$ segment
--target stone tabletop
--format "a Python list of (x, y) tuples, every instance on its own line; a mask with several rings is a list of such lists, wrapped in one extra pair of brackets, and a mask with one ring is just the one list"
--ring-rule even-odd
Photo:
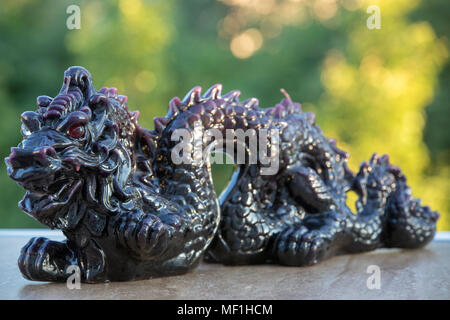
[[(119, 282), (100, 284), (81, 284), (81, 289), (69, 289), (65, 283), (45, 283), (28, 281), (22, 278), (16, 263), (20, 248), (33, 236), (45, 236), (56, 240), (62, 238), (62, 233), (44, 230), (12, 230), (2, 229), (0, 233), (0, 299), (203, 299), (233, 300), (239, 299), (450, 299), (450, 232), (440, 232), (433, 242), (423, 249), (417, 250), (383, 249), (363, 254), (338, 256), (315, 266), (302, 268), (264, 265), (234, 267), (203, 263), (196, 269), (185, 275), (131, 282)], [(375, 277), (379, 274), (379, 289)]]

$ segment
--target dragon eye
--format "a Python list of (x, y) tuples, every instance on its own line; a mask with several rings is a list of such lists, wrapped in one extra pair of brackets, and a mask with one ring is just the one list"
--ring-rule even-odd
[(75, 124), (69, 128), (69, 134), (72, 138), (76, 138), (77, 139), (82, 138), (85, 134), (85, 129), (84, 125), (80, 124)]

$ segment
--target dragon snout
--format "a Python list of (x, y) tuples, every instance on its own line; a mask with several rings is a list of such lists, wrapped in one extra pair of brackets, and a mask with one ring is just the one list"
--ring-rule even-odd
[(52, 160), (56, 160), (57, 156), (56, 150), (50, 146), (46, 146), (35, 150), (16, 148), (12, 148), (10, 156), (5, 159), (9, 176), (14, 180), (18, 182), (21, 182), (32, 179), (32, 180), (41, 178), (43, 176), (48, 175), (51, 171)]
[(35, 165), (46, 166), (50, 164), (49, 158), (56, 158), (57, 155), (55, 149), (52, 147), (47, 146), (37, 150), (29, 150), (18, 148), (12, 148), (10, 157), (9, 155), (9, 160), (13, 168), (21, 168), (30, 166)]

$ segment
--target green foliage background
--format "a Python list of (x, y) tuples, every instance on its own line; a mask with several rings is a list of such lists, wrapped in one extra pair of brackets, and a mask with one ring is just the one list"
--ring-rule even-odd
[[(218, 82), (223, 84), (225, 90), (240, 89), (244, 98), (258, 97), (262, 106), (271, 106), (282, 99), (279, 88), (285, 88), (294, 99), (303, 103), (303, 109), (317, 113), (317, 121), (327, 136), (337, 138), (339, 147), (351, 152), (350, 166), (354, 170), (374, 152), (390, 154), (392, 162), (400, 166), (409, 178), (414, 193), (441, 214), (439, 230), (450, 230), (449, 170), (450, 144), (448, 130), (450, 115), (448, 42), (450, 3), (446, 0), (369, 0), (256, 0), (188, 1), (160, 0), (82, 1), (17, 0), (2, 2), (0, 10), (0, 157), (7, 157), (10, 147), (19, 143), (19, 114), (34, 107), (35, 97), (43, 94), (54, 96), (60, 88), (63, 72), (69, 65), (82, 65), (92, 72), (96, 88), (104, 86), (117, 87), (120, 93), (128, 95), (130, 108), (141, 110), (140, 124), (153, 128), (152, 117), (165, 115), (167, 103), (172, 96), (182, 96), (195, 85), (206, 87)], [(38, 223), (18, 210), (17, 204), (24, 192), (6, 176), (5, 165), (1, 163), (0, 186), (0, 227), (41, 227)], [(81, 30), (70, 30), (66, 27), (67, 7), (73, 3), (81, 7)], [(369, 5), (378, 5), (381, 12), (381, 29), (369, 30), (366, 25), (369, 14), (365, 12)], [(224, 187), (230, 168), (215, 168), (214, 177), (218, 190)]]

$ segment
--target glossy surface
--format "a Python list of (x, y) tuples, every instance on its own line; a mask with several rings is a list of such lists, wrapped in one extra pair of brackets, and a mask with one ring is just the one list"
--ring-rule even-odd
[[(354, 174), (347, 167), (347, 154), (336, 147), (335, 140), (326, 138), (314, 122), (314, 114), (302, 112), (299, 104), (292, 102), (288, 95), (274, 108), (260, 109), (255, 98), (240, 102), (238, 90), (221, 96), (221, 85), (212, 86), (202, 97), (200, 87), (193, 88), (182, 101), (177, 98), (171, 99), (166, 117), (155, 118), (155, 130), (146, 130), (137, 124), (138, 113), (128, 111), (126, 97), (118, 95), (116, 88), (106, 88), (96, 91), (88, 71), (80, 67), (71, 67), (66, 71), (60, 94), (54, 98), (43, 96), (37, 98), (38, 110), (22, 114), (22, 132), (24, 139), (6, 160), (9, 176), (28, 191), (19, 205), (27, 213), (49, 227), (62, 229), (68, 241), (59, 242), (35, 237), (22, 249), (18, 266), (26, 279), (44, 281), (64, 281), (68, 276), (66, 270), (69, 265), (79, 265), (84, 282), (130, 280), (184, 273), (197, 265), (207, 250), (207, 260), (229, 264), (277, 263), (296, 266), (312, 265), (334, 254), (368, 251), (381, 247), (399, 247), (414, 248), (423, 246), (433, 238), (438, 214), (420, 205), (420, 200), (413, 198), (400, 169), (390, 164), (387, 156), (379, 157), (375, 155)], [(278, 129), (280, 134), (279, 170), (273, 175), (261, 174), (266, 167), (258, 155), (257, 164), (243, 163), (219, 201), (214, 191), (208, 159), (204, 158), (197, 163), (175, 164), (171, 158), (171, 152), (177, 143), (170, 138), (177, 128), (192, 131), (199, 124), (204, 129), (216, 129), (224, 135), (226, 129), (254, 129), (258, 136), (266, 129)], [(359, 196), (356, 216), (346, 205), (346, 192), (354, 190)]]

